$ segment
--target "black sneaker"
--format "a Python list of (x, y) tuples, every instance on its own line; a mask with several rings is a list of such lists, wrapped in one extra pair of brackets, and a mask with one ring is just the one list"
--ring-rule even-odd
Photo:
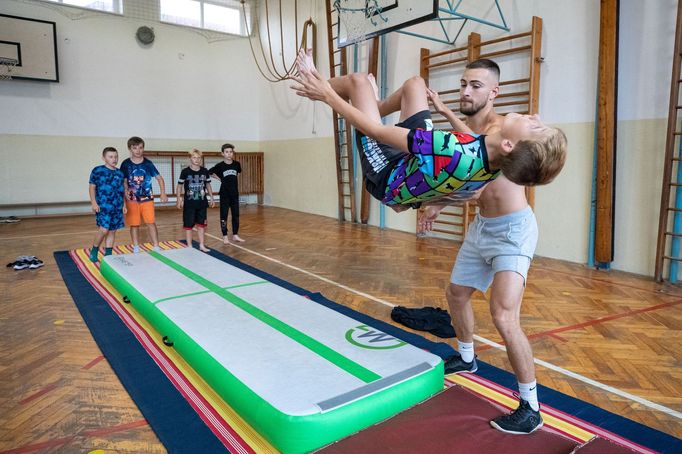
[(21, 270), (25, 269), (29, 267), (29, 262), (23, 261), (16, 261), (18, 262), (14, 262), (13, 267), (14, 270)]
[(529, 434), (541, 428), (544, 425), (540, 412), (533, 410), (527, 401), (521, 399), (519, 406), (515, 411), (509, 414), (498, 417), (489, 422), (492, 427), (503, 432), (513, 434)]
[(447, 359), (444, 364), (444, 373), (447, 374), (467, 372), (472, 373), (476, 372), (478, 369), (476, 359), (476, 355), (471, 362), (467, 362), (463, 361), (460, 354), (456, 353), (455, 355)]

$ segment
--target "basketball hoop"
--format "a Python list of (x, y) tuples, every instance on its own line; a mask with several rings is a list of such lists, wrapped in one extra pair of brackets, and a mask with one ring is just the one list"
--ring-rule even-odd
[(438, 2), (421, 0), (334, 0), (332, 4), (338, 16), (338, 31), (337, 36), (339, 48), (364, 41), (368, 39), (438, 17)]
[(0, 80), (12, 80), (12, 74), (13, 70), (19, 61), (16, 59), (0, 57)]
[(346, 34), (350, 37), (349, 41), (356, 42), (364, 41), (372, 30), (372, 27), (376, 27), (379, 20), (384, 23), (389, 20), (382, 15), (382, 9), (377, 0), (335, 0), (333, 6), (337, 10), (340, 23), (344, 26)]

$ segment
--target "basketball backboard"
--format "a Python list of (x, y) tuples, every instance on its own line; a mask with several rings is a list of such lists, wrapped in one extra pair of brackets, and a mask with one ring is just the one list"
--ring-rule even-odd
[(338, 13), (338, 48), (344, 47), (377, 36), (438, 17), (438, 0), (335, 0), (333, 4)]
[(58, 82), (56, 34), (56, 28), (54, 22), (0, 14), (0, 63), (0, 77), (4, 78), (41, 80)]

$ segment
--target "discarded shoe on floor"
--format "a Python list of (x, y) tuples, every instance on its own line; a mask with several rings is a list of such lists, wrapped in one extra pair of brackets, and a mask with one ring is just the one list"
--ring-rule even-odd
[(32, 269), (36, 269), (44, 266), (44, 262), (40, 260), (34, 256), (29, 256), (23, 255), (17, 257), (15, 261), (6, 265), (7, 267), (11, 267), (15, 270)]
[(391, 318), (395, 321), (415, 330), (426, 331), (439, 337), (444, 338), (450, 338), (455, 337), (455, 331), (451, 323), (451, 318), (448, 312), (440, 308), (432, 307), (410, 308), (398, 306), (391, 311)]

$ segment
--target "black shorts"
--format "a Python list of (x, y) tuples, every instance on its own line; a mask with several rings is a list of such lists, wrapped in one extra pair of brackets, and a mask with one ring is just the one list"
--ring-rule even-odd
[(201, 205), (189, 204), (186, 200), (183, 210), (183, 228), (186, 230), (191, 230), (195, 226), (205, 228), (207, 224), (207, 206), (203, 204)]
[[(356, 130), (356, 142), (359, 152), (361, 163), (362, 172), (366, 179), (366, 189), (372, 196), (379, 200), (383, 200), (391, 173), (397, 164), (407, 153), (384, 144), (379, 143)], [(394, 125), (408, 129), (432, 129), (431, 114), (429, 110), (424, 110), (414, 114), (402, 122)]]

